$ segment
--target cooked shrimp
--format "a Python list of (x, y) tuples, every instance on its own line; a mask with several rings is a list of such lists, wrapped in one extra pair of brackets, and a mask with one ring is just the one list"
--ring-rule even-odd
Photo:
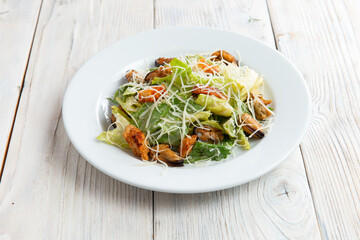
[(224, 50), (219, 50), (217, 51), (211, 54), (213, 55), (211, 56), (215, 56), (215, 59), (221, 61), (221, 60), (225, 60), (226, 62), (233, 63), (237, 65), (238, 65), (238, 61), (236, 60), (234, 56), (231, 55), (231, 54)]
[(220, 70), (218, 66), (216, 65), (211, 65), (207, 63), (206, 63), (204, 58), (202, 58), (198, 60), (198, 62), (197, 66), (201, 69), (206, 73), (209, 73), (214, 75), (214, 74), (219, 72)]
[(147, 146), (146, 145), (145, 134), (139, 129), (132, 125), (128, 125), (125, 129), (123, 133), (123, 136), (129, 145), (135, 155), (141, 157), (142, 160), (149, 160), (149, 155), (148, 157), (149, 150)]
[(139, 102), (143, 103), (148, 102), (154, 102), (162, 96), (166, 90), (166, 89), (165, 85), (162, 85), (158, 86), (152, 86), (146, 89), (142, 90), (138, 92), (138, 96)]
[(188, 136), (188, 135), (184, 137), (180, 146), (180, 155), (182, 158), (186, 158), (190, 153), (196, 141), (197, 137), (196, 135)]
[(196, 95), (201, 94), (212, 95), (221, 99), (222, 99), (226, 100), (227, 98), (225, 94), (217, 88), (203, 85), (197, 85), (193, 87), (192, 92), (192, 93)]

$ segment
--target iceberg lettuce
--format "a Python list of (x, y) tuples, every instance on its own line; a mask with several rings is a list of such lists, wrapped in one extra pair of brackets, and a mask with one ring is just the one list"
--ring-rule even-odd
[(240, 98), (242, 102), (246, 99), (249, 92), (256, 90), (263, 84), (263, 77), (257, 73), (257, 72), (252, 69), (245, 67), (240, 68), (232, 64), (229, 64), (225, 69), (223, 73), (225, 79), (225, 83), (232, 83), (234, 84), (229, 84), (232, 86), (233, 90), (236, 94), (240, 93)]
[(230, 117), (234, 111), (233, 107), (225, 100), (218, 98), (214, 96), (210, 95), (199, 94), (197, 99), (196, 99), (195, 103), (200, 105), (205, 106), (205, 109), (208, 110), (217, 115), (228, 117)]
[(201, 111), (201, 112), (190, 114), (187, 116), (186, 120), (187, 120), (191, 122), (195, 122), (196, 120), (200, 121), (204, 121), (208, 120), (211, 115), (212, 115), (210, 111)]
[(237, 134), (237, 138), (236, 142), (240, 145), (246, 150), (249, 150), (251, 147), (247, 137), (246, 136), (242, 129), (241, 128)]
[(118, 89), (115, 93), (113, 98), (109, 98), (112, 102), (119, 105), (124, 109), (127, 114), (130, 114), (137, 111), (141, 106), (142, 104), (137, 101), (136, 97), (135, 97), (138, 91), (143, 89), (143, 87), (139, 85), (132, 83), (126, 83), (118, 88)]
[(138, 91), (143, 89), (144, 88), (140, 85), (133, 83), (127, 83), (125, 84), (120, 86), (115, 93), (113, 97), (113, 98), (108, 99), (117, 104), (119, 104), (119, 102), (115, 99), (119, 98), (123, 101), (125, 101), (125, 99), (127, 96), (136, 95), (136, 94)]
[(115, 114), (119, 114), (123, 117), (129, 122), (131, 122), (131, 118), (123, 111), (117, 106), (111, 106), (112, 112), (112, 113), (115, 117)]
[(117, 99), (116, 100), (125, 111), (129, 114), (136, 112), (142, 105), (143, 104), (139, 103), (135, 97), (136, 96), (127, 96), (129, 97), (125, 97), (123, 101), (120, 97), (115, 98)]
[(112, 106), (112, 114), (115, 116), (116, 120), (116, 128), (113, 130), (105, 131), (100, 134), (96, 139), (112, 145), (116, 146), (120, 148), (129, 148), (129, 146), (124, 137), (123, 138), (123, 133), (125, 129), (130, 123), (127, 118), (123, 116), (124, 115), (120, 113), (123, 112), (117, 107), (116, 106)]
[(236, 138), (236, 131), (235, 127), (234, 120), (233, 118), (229, 118), (224, 124), (223, 122), (223, 128), (226, 134), (228, 134), (230, 137), (235, 138)]
[(175, 58), (169, 63), (170, 65), (172, 70), (172, 74), (168, 76), (161, 78), (155, 77), (152, 81), (152, 85), (157, 84), (164, 83), (164, 82), (168, 83), (172, 82), (175, 72), (177, 76), (176, 78), (175, 78), (173, 83), (176, 87), (180, 88), (184, 85), (181, 83), (187, 84), (189, 80), (192, 73), (192, 71), (188, 64), (187, 64), (176, 58)]
[(193, 84), (200, 84), (212, 86), (219, 88), (222, 88), (223, 91), (227, 93), (230, 88), (234, 95), (240, 96), (240, 100), (243, 101), (247, 98), (248, 93), (257, 89), (263, 84), (263, 77), (253, 70), (249, 68), (245, 67), (240, 68), (233, 64), (228, 64), (230, 65), (226, 66), (223, 72), (223, 77), (213, 77), (209, 83), (209, 79), (202, 77), (197, 74), (193, 72), (190, 75), (192, 85)]
[(219, 129), (224, 133), (224, 130), (222, 126), (221, 128), (221, 125), (217, 122), (219, 121), (213, 120), (205, 120), (207, 121), (202, 121), (201, 124), (206, 125)]

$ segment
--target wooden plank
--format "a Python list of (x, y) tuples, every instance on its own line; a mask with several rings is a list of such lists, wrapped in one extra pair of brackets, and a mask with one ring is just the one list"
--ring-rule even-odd
[(317, 215), (323, 236), (332, 239), (359, 239), (360, 233), (360, 148), (360, 111), (360, 104), (358, 100), (360, 95), (359, 73), (360, 54), (359, 18), (358, 14), (359, 2), (350, 0), (314, 1), (301, 1), (269, 0), (269, 7), (278, 45), (282, 52), (294, 62), (304, 75), (310, 88), (313, 102), (313, 120), (301, 147)]
[[(203, 194), (179, 195), (154, 192), (154, 214), (155, 226), (154, 233), (155, 239), (320, 239), (320, 234), (299, 148), (284, 162), (272, 172), (254, 181), (232, 189)], [(250, 35), (264, 41), (274, 47), (274, 40), (267, 9), (266, 1), (261, 0), (249, 1), (207, 1), (203, 0), (193, 1), (189, 0), (180, 2), (165, 0), (157, 0), (155, 5), (156, 27), (193, 25), (219, 27)], [(176, 3), (177, 11), (173, 8)]]
[(0, 188), (0, 235), (16, 239), (102, 239), (150, 239), (153, 233), (152, 214), (152, 192), (135, 188), (114, 180), (95, 169), (82, 159), (70, 143), (64, 130), (61, 115), (62, 98), (67, 84), (79, 67), (96, 52), (126, 36), (153, 28), (153, 1), (103, 1), (99, 0), (59, 1), (44, 1), (24, 86), (23, 95), (21, 100)]
[(25, 0), (0, 1), (0, 89), (0, 107), (1, 111), (0, 118), (0, 174), (1, 177), (1, 169), (7, 148), (8, 142), (10, 135), (21, 89), (30, 51), (37, 20), (41, 3), (41, 0), (29, 1)]
[(320, 239), (319, 231), (316, 220), (302, 162), (300, 152), (297, 150), (277, 169), (259, 179), (235, 188), (212, 193), (180, 195), (160, 193), (155, 193), (154, 203), (155, 233), (155, 239)]
[[(202, 0), (190, 1), (188, 0), (180, 2), (160, 0), (155, 0), (155, 27), (182, 26), (203, 26), (227, 29), (255, 37), (272, 46), (274, 46), (274, 40), (267, 10), (266, 3), (262, 0), (243, 0), (239, 1), (233, 0), (226, 1), (220, 0), (214, 0), (210, 1)], [(176, 9), (174, 9), (175, 3), (176, 5)]]

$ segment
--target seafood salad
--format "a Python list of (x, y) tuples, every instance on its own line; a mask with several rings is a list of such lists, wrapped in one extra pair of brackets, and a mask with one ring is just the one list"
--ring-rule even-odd
[(111, 124), (107, 131), (102, 132), (96, 139), (123, 149), (131, 149), (134, 155), (138, 156), (141, 160), (161, 163), (167, 166), (182, 166), (186, 164), (194, 164), (202, 162), (217, 161), (228, 158), (234, 147), (239, 147), (246, 151), (252, 147), (248, 139), (260, 139), (264, 137), (271, 125), (271, 119), (275, 112), (271, 106), (272, 101), (266, 99), (263, 95), (263, 76), (246, 66), (242, 66), (234, 56), (222, 49), (211, 53), (197, 54), (168, 58), (157, 58), (153, 68), (144, 70), (130, 70), (125, 75), (126, 83), (119, 86), (113, 97), (109, 99), (112, 104)]

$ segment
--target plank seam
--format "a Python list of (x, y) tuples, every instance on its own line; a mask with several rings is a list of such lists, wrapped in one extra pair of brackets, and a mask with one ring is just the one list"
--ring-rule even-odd
[[(318, 225), (319, 230), (321, 234), (321, 238), (324, 239), (323, 234), (326, 236), (327, 236), (327, 234), (325, 226), (322, 228), (320, 225), (320, 220), (318, 215), (316, 209), (314, 202), (314, 200), (310, 183), (309, 184), (309, 179), (308, 174), (307, 167), (304, 161), (304, 158), (302, 148), (300, 144), (299, 146), (301, 155), (303, 160), (306, 177), (306, 181), (309, 189), (310, 191), (311, 196), (313, 205), (316, 218)], [(322, 229), (324, 229), (324, 233), (322, 233)]]
[[(156, 192), (152, 191), (152, 227), (153, 225), (152, 234), (152, 239), (155, 240), (155, 193)], [(156, 7), (155, 9), (156, 4), (156, 0), (153, 0), (153, 29), (157, 28), (156, 27)]]
[(5, 167), (7, 155), (8, 153), (9, 147), (11, 140), (14, 127), (19, 106), (23, 90), (26, 76), (32, 51), (33, 46), (37, 30), (39, 20), (42, 7), (43, 3), (43, 0), (41, 0), (41, 1), (36, 22), (30, 46), (27, 60), (20, 88), (19, 93), (18, 100), (15, 109), (15, 111), (12, 123), (8, 137), (8, 141), (7, 142), (3, 159), (0, 171), (0, 183), (2, 178)]
[(152, 192), (152, 214), (153, 230), (152, 239), (154, 240), (155, 238), (155, 213), (154, 209), (155, 207), (155, 203), (154, 198), (155, 200), (155, 194), (153, 190)]
[[(347, 16), (351, 27), (351, 31), (355, 40), (355, 42), (359, 42), (356, 34), (353, 22), (351, 19), (348, 7), (346, 6), (344, 2), (342, 2), (342, 4), (344, 8), (347, 13), (346, 17)], [(340, 28), (346, 44), (346, 48), (348, 57), (348, 59), (351, 59), (351, 66), (353, 66), (355, 70), (357, 68), (356, 64), (355, 64), (353, 59), (349, 53), (350, 51), (351, 53), (351, 49), (349, 49), (348, 42), (346, 38), (346, 34), (343, 29), (344, 28)], [(334, 9), (337, 20), (340, 25), (341, 25), (341, 20), (337, 11), (336, 10), (336, 6), (335, 6), (333, 1), (331, 1), (332, 6)], [(347, 72), (350, 73), (351, 71), (348, 67), (347, 68)], [(358, 76), (357, 71), (353, 71), (354, 72), (356, 76)], [(339, 38), (340, 37), (336, 36), (338, 41), (339, 41)], [(345, 65), (347, 66), (347, 64)]]
[(156, 3), (156, 0), (153, 0), (153, 29), (155, 29), (156, 19), (156, 11), (155, 7)]
[(266, 2), (266, 7), (268, 12), (269, 18), (269, 20), (271, 28), (273, 34), (274, 44), (275, 42), (275, 47), (278, 51), (279, 49), (278, 43), (277, 41), (274, 28), (273, 23), (271, 16), (271, 14), (269, 8), (268, 2), (269, 0), (264, 1)]
[[(319, 230), (319, 231), (321, 234), (321, 238), (324, 239), (322, 233), (318, 216), (315, 204), (314, 205), (314, 200), (312, 190), (310, 186), (307, 170), (301, 146), (301, 144), (300, 143), (299, 147), (303, 163), (306, 177), (306, 179), (309, 189), (312, 201), (312, 203), (314, 210), (314, 214), (315, 214)], [(279, 45), (276, 38), (276, 32), (274, 28), (274, 25), (272, 20), (271, 11), (270, 12), (268, 1), (270, 0), (266, 0), (266, 4), (269, 16), (270, 24), (271, 26), (274, 39), (274, 42), (277, 50), (281, 52)], [(327, 235), (326, 230), (324, 234)]]

